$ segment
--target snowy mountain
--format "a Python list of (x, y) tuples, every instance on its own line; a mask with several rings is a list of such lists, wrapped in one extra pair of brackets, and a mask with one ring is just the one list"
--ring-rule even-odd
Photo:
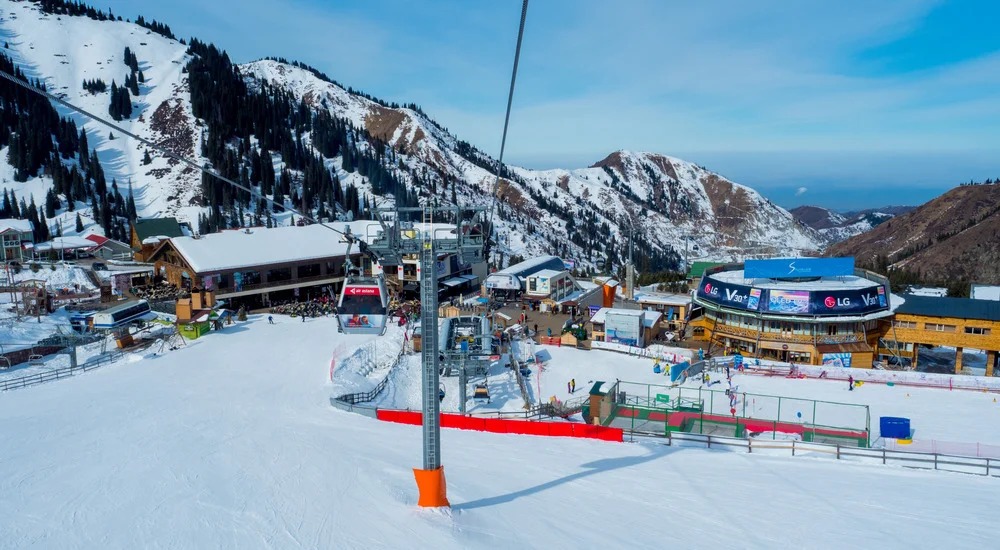
[[(342, 86), (313, 69), (281, 60), (262, 60), (235, 66), (225, 54), (200, 42), (184, 43), (157, 29), (100, 15), (73, 15), (63, 2), (46, 1), (50, 13), (43, 12), (40, 3), (0, 0), (0, 33), (7, 44), (5, 52), (30, 77), (42, 80), (50, 91), (107, 119), (113, 93), (85, 89), (82, 83), (96, 79), (111, 87), (136, 77), (125, 49), (134, 53), (141, 78), (135, 94), (128, 94), (133, 112), (117, 124), (199, 163), (209, 164), (287, 206), (306, 207), (314, 216), (343, 218), (362, 213), (368, 204), (459, 204), (489, 206), (497, 171), (501, 176), (495, 217), (499, 240), (493, 259), (554, 253), (592, 267), (600, 258), (620, 266), (632, 228), (639, 270), (676, 268), (682, 258), (727, 260), (760, 254), (795, 254), (822, 249), (828, 240), (752, 189), (689, 162), (653, 153), (615, 152), (588, 168), (541, 171), (498, 165), (497, 161), (449, 132), (416, 107), (390, 104)], [(290, 214), (278, 207), (273, 213), (246, 194), (203, 179), (196, 171), (153, 154), (147, 158), (144, 146), (122, 136), (111, 136), (105, 127), (61, 107), (58, 112), (85, 129), (110, 182), (114, 180), (123, 194), (130, 185), (139, 216), (174, 215), (207, 231), (229, 226), (290, 222)], [(52, 184), (43, 174), (24, 183), (4, 179), (1, 185), (41, 201)], [(87, 200), (78, 205), (86, 215)]]
[(893, 206), (877, 209), (870, 209), (854, 212), (839, 213), (819, 206), (799, 206), (788, 211), (794, 216), (796, 220), (816, 230), (824, 237), (829, 244), (837, 243), (869, 231), (880, 224), (900, 214), (907, 212), (914, 208), (907, 206)]

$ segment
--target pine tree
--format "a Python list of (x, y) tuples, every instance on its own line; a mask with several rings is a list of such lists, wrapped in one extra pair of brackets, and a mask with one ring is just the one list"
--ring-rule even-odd
[(145, 165), (149, 165), (152, 161), (152, 159), (150, 155), (148, 150), (146, 150), (143, 157), (142, 162)]
[(22, 217), (21, 211), (16, 197), (14, 192), (12, 189), (10, 196), (10, 204), (11, 202), (10, 215), (11, 217), (17, 219), (21, 219)]
[(145, 83), (145, 79), (144, 74), (140, 69), (138, 72), (138, 82), (141, 83)]
[(82, 221), (82, 219), (79, 213), (76, 214), (75, 223), (75, 231), (78, 233), (82, 233), (84, 230), (84, 225)]
[(113, 132), (109, 132), (109, 140), (114, 140), (115, 138)]

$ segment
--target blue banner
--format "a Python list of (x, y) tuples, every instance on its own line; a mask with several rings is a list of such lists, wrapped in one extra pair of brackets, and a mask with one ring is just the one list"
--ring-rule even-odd
[(887, 295), (883, 286), (874, 286), (862, 289), (826, 291), (812, 291), (810, 298), (810, 311), (816, 315), (859, 315), (888, 309)]
[(744, 264), (744, 277), (748, 279), (757, 278), (769, 278), (773, 279), (792, 278), (827, 277), (854, 275), (854, 257), (842, 257), (840, 258), (797, 258), (754, 260), (747, 260)]
[(748, 286), (731, 283), (720, 282), (706, 277), (702, 281), (697, 292), (700, 297), (723, 306), (734, 308), (754, 310), (758, 309), (760, 301), (760, 289), (754, 289)]

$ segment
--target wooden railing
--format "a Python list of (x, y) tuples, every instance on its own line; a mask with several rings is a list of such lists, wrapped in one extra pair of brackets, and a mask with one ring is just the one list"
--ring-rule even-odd
[(807, 335), (784, 332), (761, 332), (755, 329), (737, 326), (719, 324), (715, 328), (715, 332), (754, 340), (758, 339), (766, 341), (791, 342), (826, 344), (855, 343), (864, 341), (863, 335), (855, 334), (819, 335)]

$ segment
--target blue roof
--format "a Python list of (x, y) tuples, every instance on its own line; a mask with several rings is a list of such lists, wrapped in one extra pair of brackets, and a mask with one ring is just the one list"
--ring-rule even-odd
[(946, 317), (994, 321), (1000, 321), (1000, 301), (988, 300), (981, 300), (966, 298), (958, 298), (906, 295), (905, 302), (896, 309), (896, 313), (928, 316), (933, 317)]

